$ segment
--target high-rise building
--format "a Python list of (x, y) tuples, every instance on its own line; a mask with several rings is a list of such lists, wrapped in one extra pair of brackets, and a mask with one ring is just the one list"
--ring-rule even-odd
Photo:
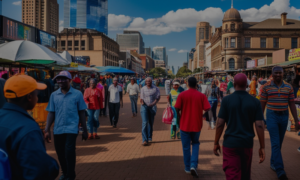
[(154, 47), (153, 50), (153, 59), (156, 60), (163, 60), (166, 66), (168, 66), (166, 51), (166, 48), (164, 47)]
[(124, 29), (123, 34), (117, 34), (116, 40), (117, 42), (120, 46), (120, 51), (125, 51), (129, 50), (130, 51), (134, 51), (140, 54), (144, 54), (144, 43), (143, 38), (140, 33), (141, 32), (135, 31), (131, 31), (125, 30)]
[(173, 67), (172, 65), (172, 72), (174, 76), (175, 74), (174, 65)]
[(2, 0), (0, 0), (0, 15), (2, 15)]
[(145, 48), (145, 54), (146, 54), (152, 58), (152, 54), (151, 47), (147, 48)]
[(59, 25), (59, 6), (57, 2), (57, 0), (22, 0), (22, 22), (26, 24), (30, 25), (42, 30), (51, 33), (56, 34), (58, 33)]
[(101, 32), (107, 35), (108, 33), (108, 1), (106, 0), (64, 0), (64, 27), (67, 28), (82, 28), (95, 30), (99, 32)]
[(196, 47), (199, 44), (200, 40), (207, 41), (209, 41), (211, 36), (211, 27), (209, 23), (207, 22), (198, 22), (196, 28)]

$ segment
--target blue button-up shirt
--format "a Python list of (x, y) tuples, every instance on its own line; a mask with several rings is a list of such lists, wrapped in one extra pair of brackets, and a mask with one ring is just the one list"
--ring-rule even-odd
[(5, 103), (3, 107), (0, 111), (0, 148), (4, 150), (8, 154), (11, 170), (12, 179), (20, 179), (24, 180), (35, 179), (43, 179), (52, 180), (56, 178), (59, 172), (59, 167), (56, 161), (46, 153), (44, 141), (42, 133), (38, 125), (32, 117), (23, 109), (17, 105), (10, 103)]
[(53, 133), (56, 134), (66, 134), (64, 133), (78, 134), (79, 116), (79, 111), (87, 109), (87, 107), (82, 94), (81, 92), (71, 87), (70, 86), (70, 91), (65, 94), (62, 93), (60, 89), (52, 93), (47, 107), (46, 110), (49, 112), (54, 112), (55, 114), (54, 128)]

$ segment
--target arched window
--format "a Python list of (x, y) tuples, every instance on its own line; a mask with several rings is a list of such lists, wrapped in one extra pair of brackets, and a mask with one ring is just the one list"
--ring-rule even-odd
[(252, 60), (251, 58), (245, 58), (244, 61), (244, 67), (246, 70), (247, 66), (247, 61)]
[(235, 24), (233, 23), (230, 25), (231, 31), (235, 31)]
[(230, 58), (228, 62), (229, 64), (229, 69), (235, 69), (235, 61), (232, 57), (231, 60)]

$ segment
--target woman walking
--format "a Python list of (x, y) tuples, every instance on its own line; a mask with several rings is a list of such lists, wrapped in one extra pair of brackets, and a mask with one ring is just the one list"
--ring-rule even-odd
[(140, 91), (139, 86), (137, 84), (135, 79), (133, 78), (131, 78), (131, 83), (127, 85), (127, 91), (125, 91), (129, 93), (130, 100), (131, 102), (132, 112), (133, 116), (131, 117), (136, 117), (137, 115), (137, 108), (138, 94)]
[(88, 126), (89, 134), (88, 139), (97, 139), (101, 138), (97, 135), (97, 129), (98, 129), (100, 125), (99, 120), (100, 109), (104, 108), (103, 107), (103, 101), (102, 92), (96, 86), (96, 80), (94, 79), (90, 79), (90, 87), (85, 90), (84, 95), (84, 101), (87, 103), (88, 107)]
[[(173, 87), (168, 97), (168, 101), (171, 106), (174, 107), (176, 103), (177, 98), (180, 93), (184, 91), (182, 88), (178, 88), (180, 87), (180, 85), (179, 81), (175, 80), (173, 83)], [(178, 118), (173, 119), (171, 127), (171, 139), (175, 139), (177, 135), (177, 139), (180, 139), (180, 135), (179, 122), (178, 116), (175, 116)]]
[[(214, 79), (211, 83), (211, 86), (208, 86), (206, 90), (205, 95), (206, 95), (211, 106), (211, 112), (206, 112), (206, 122), (207, 120), (210, 124), (210, 128), (212, 129), (215, 127), (211, 125), (212, 121), (215, 125), (217, 117), (216, 114), (216, 113), (218, 102), (218, 100), (220, 96), (220, 92), (219, 87), (216, 86), (216, 82)], [(210, 119), (213, 118), (213, 120)], [(211, 116), (208, 115), (210, 114)]]

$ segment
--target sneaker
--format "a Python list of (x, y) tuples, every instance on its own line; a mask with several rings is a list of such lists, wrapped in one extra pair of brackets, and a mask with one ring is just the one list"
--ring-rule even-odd
[(280, 180), (288, 180), (288, 176), (287, 178), (286, 174), (284, 174), (280, 176), (279, 179)]
[(94, 137), (91, 133), (90, 135), (89, 133), (88, 140), (90, 140), (94, 139)]
[(296, 150), (298, 150), (299, 153), (300, 151), (300, 147)]
[(185, 170), (186, 175), (187, 174), (191, 174), (191, 171), (187, 170)]
[(148, 144), (146, 141), (141, 145), (145, 146), (149, 145)]
[(272, 170), (276, 172), (276, 170), (273, 164), (271, 164), (270, 167)]
[(192, 167), (191, 170), (191, 175), (198, 178), (198, 174), (196, 168)]

